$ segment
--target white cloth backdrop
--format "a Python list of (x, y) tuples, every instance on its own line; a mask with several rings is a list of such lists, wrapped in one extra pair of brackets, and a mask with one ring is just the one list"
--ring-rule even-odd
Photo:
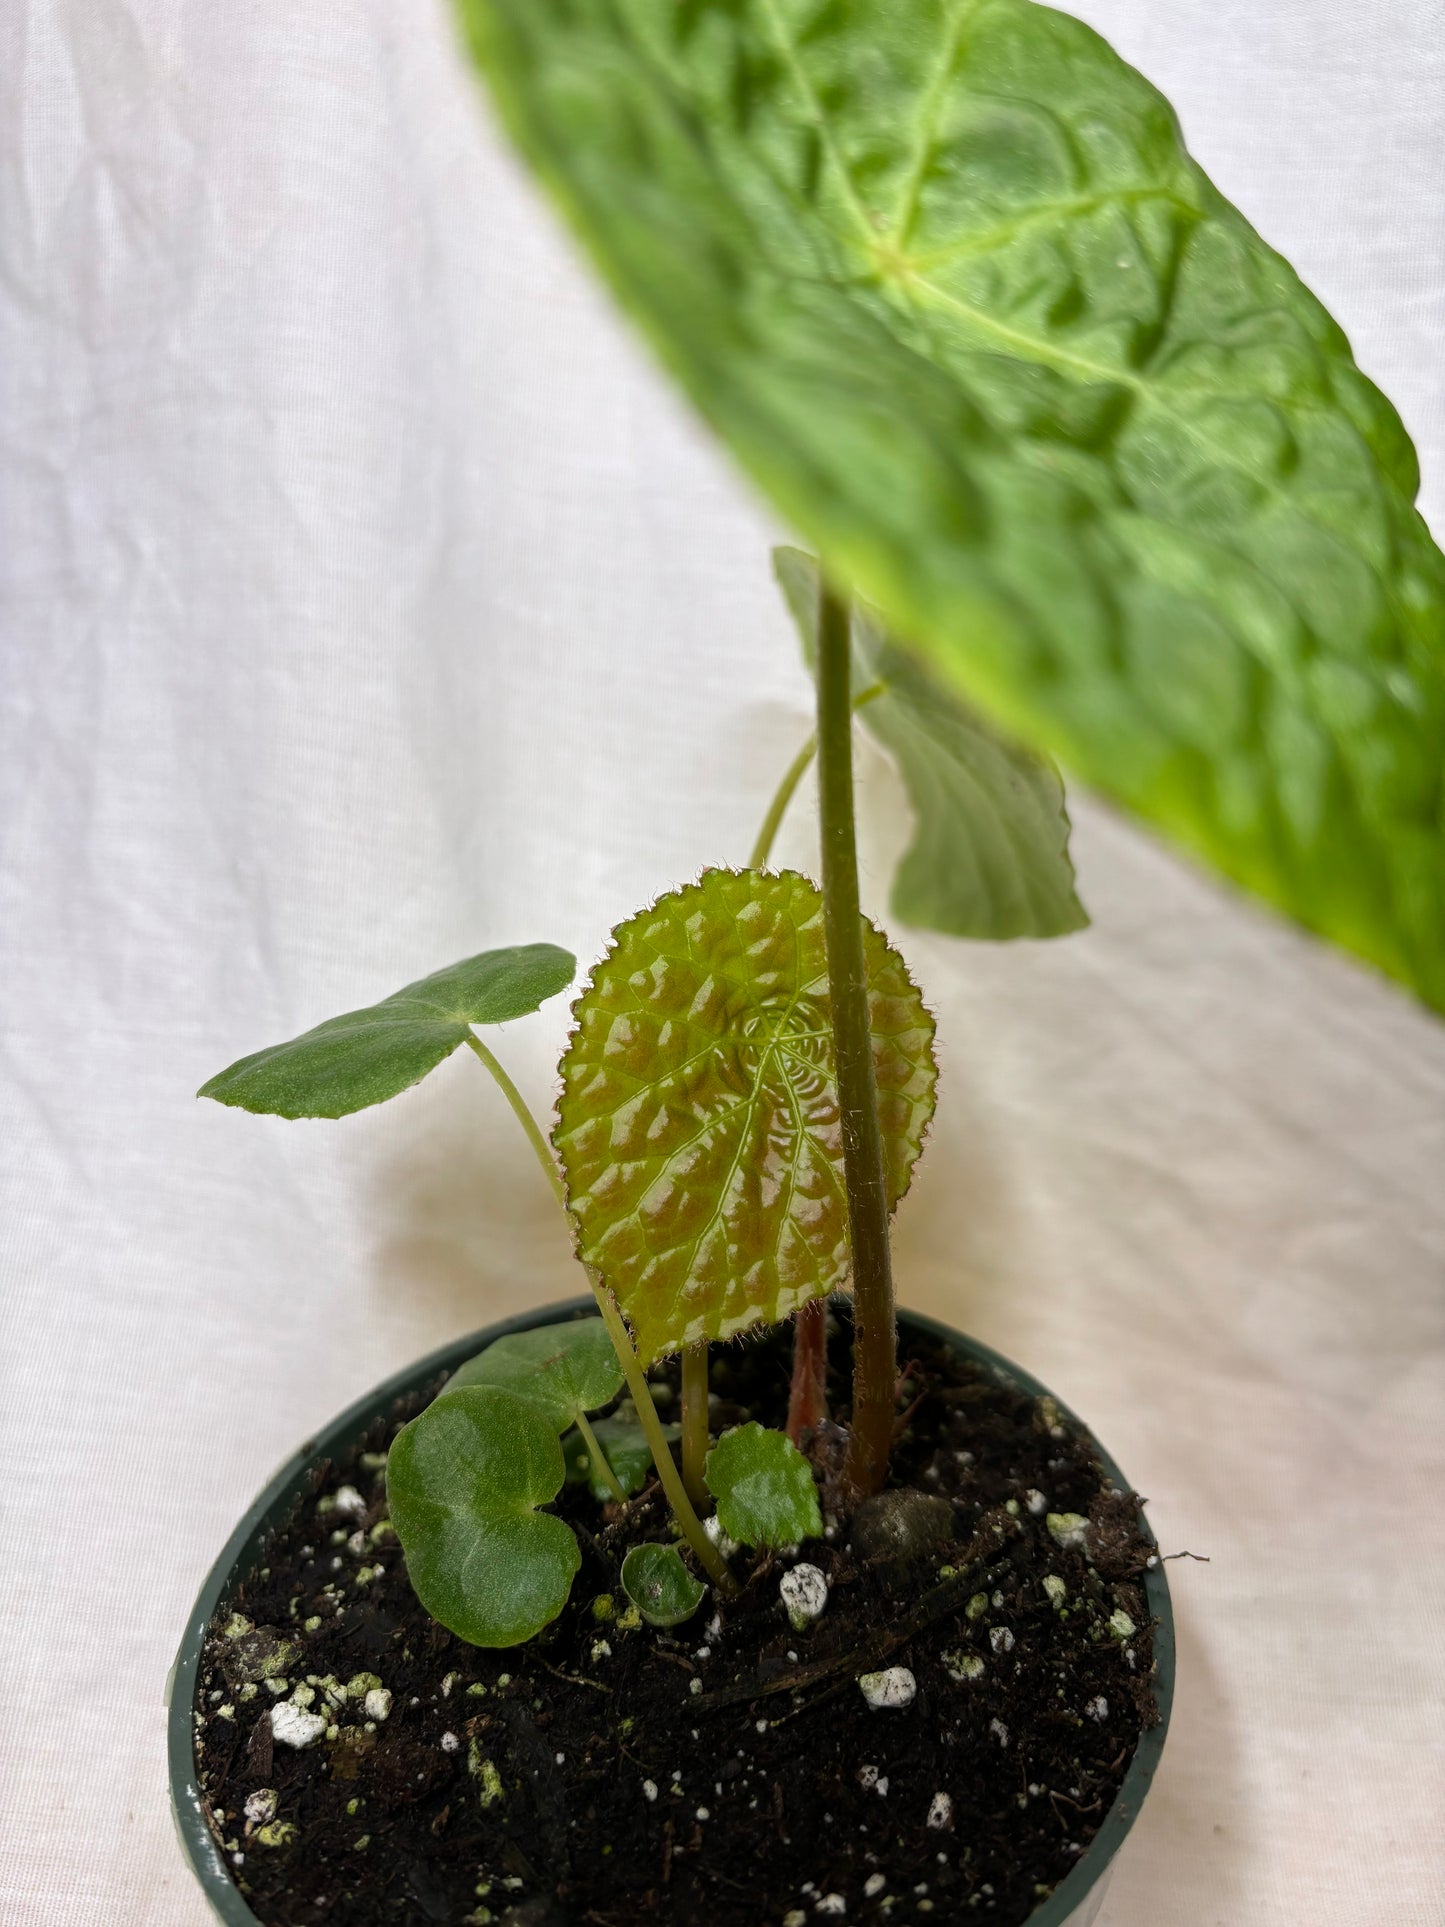
[[(776, 774), (807, 728), (807, 692), (766, 568), (771, 528), (611, 314), (480, 113), (436, 1), (12, 0), (0, 13), (0, 594), (3, 598), (3, 1538), (0, 1542), (0, 1917), (7, 1927), (200, 1927), (166, 1812), (161, 1691), (179, 1626), (208, 1563), (270, 1467), (313, 1427), (394, 1366), (491, 1317), (572, 1289), (563, 1237), (510, 1120), (466, 1053), (404, 1102), (341, 1125), (282, 1125), (192, 1102), (199, 1081), (233, 1057), (483, 946), (546, 938), (595, 956), (610, 922), (710, 861), (742, 859)], [(1145, 1491), (1161, 1538), (1213, 1562), (1173, 1565), (1181, 1673), (1167, 1760), (1105, 1909), (1110, 1927), (1437, 1927), (1445, 1921), (1442, 1486), (1445, 1475), (1445, 1026), (1188, 871), (1098, 807), (1076, 798), (1078, 858), (1095, 928), (1061, 945), (990, 950), (905, 938), (939, 1014), (945, 1079), (930, 1159), (898, 1227), (902, 1291), (1028, 1363), (1089, 1418)], [(1330, 303), (1412, 427), (1445, 526), (1445, 16), (1436, 0), (1088, 0), (1087, 14), (1175, 98), (1198, 156)], [(566, 1022), (561, 1003), (506, 1033), (500, 1047), (540, 1107)], [(868, 886), (876, 907), (905, 823), (890, 773), (868, 762)], [(799, 808), (783, 854), (810, 864), (808, 810)]]

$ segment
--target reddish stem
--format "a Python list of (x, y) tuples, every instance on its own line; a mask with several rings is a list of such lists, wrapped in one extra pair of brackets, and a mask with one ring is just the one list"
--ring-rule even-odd
[(827, 1417), (826, 1384), (826, 1298), (817, 1298), (802, 1306), (795, 1316), (792, 1380), (786, 1426), (787, 1436), (795, 1446), (800, 1445), (803, 1431), (815, 1431)]

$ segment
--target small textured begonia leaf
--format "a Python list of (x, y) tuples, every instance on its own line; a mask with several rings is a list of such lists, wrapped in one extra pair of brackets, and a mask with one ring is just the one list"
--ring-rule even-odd
[[(891, 892), (891, 911), (901, 922), (958, 937), (988, 940), (1056, 937), (1080, 930), (1089, 922), (1076, 891), (1062, 781), (1051, 762), (1005, 737), (887, 634), (878, 612), (855, 600), (851, 614), (854, 689), (871, 697), (860, 709), (861, 721), (897, 761), (914, 815), (914, 837), (898, 866)], [(813, 671), (820, 577), (816, 559), (795, 548), (774, 550), (775, 572), (801, 636), (806, 662)]]
[(498, 1385), (530, 1400), (546, 1413), (558, 1434), (575, 1424), (577, 1417), (611, 1403), (622, 1387), (623, 1371), (601, 1318), (588, 1318), (505, 1335), (461, 1366), (444, 1387), (444, 1393), (472, 1384)]
[[(821, 895), (798, 873), (711, 871), (621, 925), (573, 1011), (578, 1025), (561, 1065), (562, 1091), (554, 1140), (563, 1166), (580, 1256), (610, 1284), (632, 1325), (644, 1362), (699, 1339), (722, 1339), (760, 1322), (776, 1322), (799, 1305), (848, 1283), (850, 1261)], [(901, 958), (871, 924), (864, 924), (870, 1012), (890, 1209), (905, 1192), (934, 1103), (933, 1025)]]
[(622, 1585), (628, 1597), (648, 1622), (661, 1627), (675, 1626), (693, 1616), (706, 1594), (707, 1586), (692, 1578), (675, 1547), (656, 1543), (633, 1546), (624, 1559), (621, 1570)]
[(415, 1085), (465, 1041), (471, 1026), (506, 1022), (528, 1014), (569, 985), (576, 973), (575, 957), (554, 945), (537, 944), (486, 951), (409, 985), (376, 1004), (332, 1018), (293, 1039), (242, 1058), (204, 1084), (197, 1094), (249, 1111), (291, 1118), (338, 1118), (384, 1101)]
[[(619, 1415), (594, 1421), (591, 1428), (625, 1495), (629, 1497), (641, 1490), (652, 1467), (652, 1455), (645, 1436), (636, 1420)], [(587, 1483), (592, 1496), (600, 1502), (606, 1502), (615, 1496), (606, 1478), (591, 1460), (590, 1448), (580, 1432), (573, 1430), (563, 1440), (568, 1483)], [(680, 1435), (680, 1426), (670, 1423), (662, 1428), (664, 1438), (672, 1442)]]
[(445, 1392), (397, 1434), (388, 1456), (386, 1485), (390, 1516), (404, 1552), (412, 1588), (428, 1613), (460, 1638), (481, 1647), (506, 1647), (528, 1640), (562, 1611), (581, 1560), (575, 1535), (561, 1519), (537, 1509), (555, 1498), (565, 1479), (562, 1448), (552, 1423), (536, 1405), (496, 1386), (471, 1386)]
[(784, 1434), (751, 1422), (724, 1434), (707, 1457), (703, 1479), (717, 1503), (718, 1522), (729, 1538), (748, 1546), (791, 1546), (823, 1536), (823, 1525), (817, 1492), (810, 1464)]
[(1357, 367), (1342, 329), (1189, 156), (1170, 105), (1089, 26), (1029, 0), (456, 0), (469, 42), (507, 128), (632, 316), (743, 467), (838, 579), (885, 611), (891, 628), (992, 719), (1261, 896), (1445, 1006), (1445, 561), (1415, 507), (1419, 464), (1396, 412)]

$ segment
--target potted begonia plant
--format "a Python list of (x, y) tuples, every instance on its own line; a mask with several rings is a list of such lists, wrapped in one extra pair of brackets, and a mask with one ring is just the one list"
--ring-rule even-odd
[[(569, 1221), (590, 1296), (466, 1338), (377, 1389), (282, 1470), (216, 1563), (183, 1641), (172, 1697), (172, 1784), (182, 1836), (219, 1916), (238, 1922), (922, 1919), (1087, 1922), (1160, 1752), (1173, 1674), (1164, 1571), (1129, 1484), (1056, 1398), (979, 1345), (895, 1307), (887, 1234), (934, 1108), (933, 1023), (900, 955), (859, 912), (851, 779), (855, 718), (898, 760), (916, 820), (892, 893), (897, 919), (975, 939), (1054, 938), (1082, 925), (1053, 753), (1186, 847), (1439, 1004), (1445, 1000), (1445, 867), (1438, 744), (1445, 734), (1445, 565), (1416, 512), (1410, 443), (1327, 315), (1187, 157), (1168, 106), (1091, 31), (1031, 0), (462, 0), (463, 23), (505, 123), (616, 292), (755, 482), (816, 549), (774, 556), (817, 688), (817, 730), (782, 781), (747, 865), (709, 871), (621, 923), (577, 1000), (549, 1137), (479, 1030), (525, 1015), (572, 984), (575, 960), (546, 943), (484, 953), (229, 1067), (203, 1094), (281, 1117), (336, 1117), (398, 1095), (463, 1046), (497, 1079)], [(818, 881), (768, 867), (773, 832), (815, 755), (822, 841)]]

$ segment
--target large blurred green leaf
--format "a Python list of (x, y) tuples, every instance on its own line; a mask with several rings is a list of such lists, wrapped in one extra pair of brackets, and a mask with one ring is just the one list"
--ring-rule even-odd
[[(644, 1361), (702, 1338), (724, 1338), (760, 1322), (776, 1322), (797, 1306), (848, 1282), (850, 1261), (821, 895), (799, 874), (709, 870), (696, 885), (669, 893), (622, 925), (573, 1010), (578, 1024), (562, 1064), (555, 1144), (564, 1169), (580, 1257), (600, 1271), (630, 1319)], [(890, 1208), (906, 1190), (934, 1103), (933, 1023), (900, 957), (871, 924), (864, 924), (870, 1019)]]
[(293, 1118), (337, 1118), (389, 1099), (417, 1083), (465, 1041), (472, 1025), (506, 1022), (532, 1012), (571, 982), (577, 965), (571, 953), (546, 943), (483, 952), (413, 983), (376, 1004), (330, 1019), (293, 1039), (242, 1058), (202, 1086), (198, 1094), (254, 1112)]
[[(875, 611), (855, 600), (850, 611), (855, 688), (867, 698), (859, 707), (865, 726), (895, 757), (912, 806), (915, 832), (894, 876), (890, 908), (901, 922), (959, 937), (990, 940), (1055, 937), (1079, 930), (1089, 921), (1075, 890), (1062, 782), (1050, 762), (1002, 736), (889, 637)], [(794, 548), (776, 548), (773, 556), (776, 575), (798, 627), (806, 662), (814, 673), (820, 577), (816, 559)]]
[(988, 713), (1255, 890), (1445, 1006), (1445, 634), (1445, 564), (1414, 509), (1417, 461), (1393, 409), (1355, 367), (1342, 331), (1188, 157), (1168, 103), (1085, 25), (1025, 0), (458, 0), (472, 46), (512, 135), (564, 208), (600, 269), (742, 464), (838, 574)]

